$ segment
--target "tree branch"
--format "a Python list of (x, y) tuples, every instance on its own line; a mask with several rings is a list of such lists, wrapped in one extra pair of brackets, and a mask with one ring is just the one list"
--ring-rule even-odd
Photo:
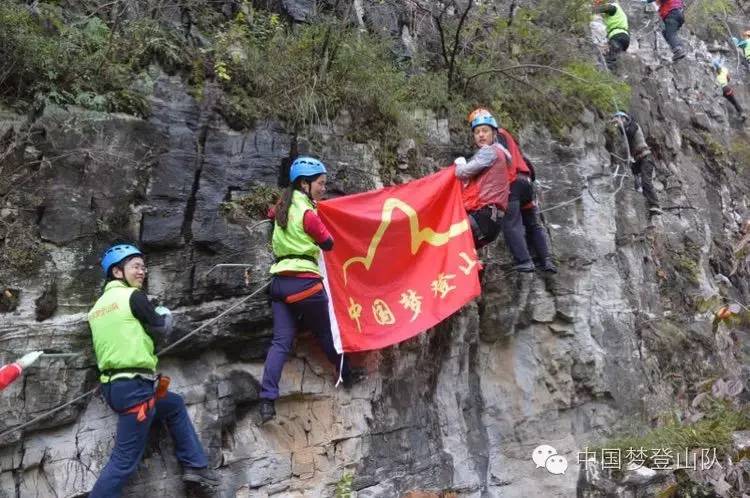
[(473, 6), (473, 0), (469, 0), (467, 6), (460, 19), (456, 29), (448, 71), (448, 89), (449, 91), (453, 89), (453, 82), (455, 70), (455, 62), (460, 40), (461, 31), (468, 14)]
[(520, 65), (509, 66), (501, 68), (490, 69), (478, 72), (468, 77), (465, 82), (463, 90), (465, 93), (471, 80), (484, 75), (498, 73), (505, 73), (512, 70), (519, 69), (544, 69), (560, 73), (577, 80), (589, 84), (603, 84), (587, 80), (567, 71), (550, 66), (537, 64), (518, 64)]
[(440, 39), (442, 54), (445, 64), (448, 65), (449, 63), (449, 58), (448, 51), (446, 46), (444, 29), (442, 23), (442, 18), (444, 14), (445, 14), (450, 3), (446, 3), (438, 17), (433, 15), (433, 17), (437, 25)]

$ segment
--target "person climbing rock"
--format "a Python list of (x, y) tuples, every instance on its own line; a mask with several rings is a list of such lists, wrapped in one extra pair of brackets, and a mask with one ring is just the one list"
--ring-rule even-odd
[(260, 416), (262, 424), (275, 417), (275, 400), (279, 398), (279, 382), (286, 359), (291, 352), (295, 335), (299, 328), (312, 331), (330, 362), (339, 369), (339, 375), (345, 387), (350, 387), (364, 378), (364, 370), (350, 367), (348, 360), (337, 352), (334, 346), (328, 308), (328, 297), (323, 285), (318, 262), (320, 250), (330, 251), (333, 247), (334, 241), (315, 209), (316, 202), (322, 199), (326, 191), (326, 168), (322, 162), (312, 157), (301, 156), (293, 161), (290, 170), (290, 184), (271, 213), (274, 220), (274, 228), (272, 238), (272, 250), (277, 262), (269, 269), (272, 276), (269, 291), (273, 317), (273, 339), (265, 361), (260, 396)]
[(183, 481), (211, 489), (219, 483), (213, 471), (209, 470), (206, 455), (189, 417), (182, 397), (167, 390), (168, 378), (156, 375), (157, 359), (154, 350), (154, 338), (171, 330), (173, 321), (171, 313), (164, 307), (153, 307), (143, 289), (146, 273), (144, 254), (136, 247), (129, 244), (117, 244), (104, 251), (101, 263), (106, 279), (105, 290), (88, 314), (103, 396), (107, 403), (118, 415), (114, 451), (90, 493), (89, 498), (111, 498), (120, 496), (125, 485), (142, 458), (151, 425), (155, 422), (164, 421), (175, 442), (176, 455), (183, 467)]
[(683, 11), (684, 5), (683, 0), (641, 0), (645, 4), (656, 2), (659, 14), (663, 22), (663, 29), (662, 33), (673, 53), (672, 61), (676, 61), (686, 57), (686, 52), (681, 41), (678, 36), (678, 31), (684, 23), (684, 15)]
[(653, 184), (652, 179), (655, 168), (651, 151), (646, 141), (641, 127), (630, 115), (619, 110), (613, 116), (613, 122), (617, 125), (619, 134), (624, 128), (632, 162), (630, 166), (634, 177), (636, 191), (641, 189), (645, 199), (648, 211), (651, 216), (663, 214)]
[[(515, 260), (514, 269), (519, 272), (533, 272), (536, 268), (529, 251), (529, 244), (535, 251), (539, 268), (547, 272), (557, 272), (550, 253), (545, 231), (541, 224), (540, 216), (533, 184), (533, 168), (520, 150), (515, 140), (507, 130), (500, 128), (496, 120), (488, 110), (479, 107), (469, 115), (475, 146), (480, 149), (464, 167), (459, 165), (466, 159), (458, 158), (456, 174), (463, 179), (492, 166), (502, 155), (506, 164), (507, 184), (507, 207), (502, 218), (501, 227), (506, 244)], [(495, 180), (502, 188), (505, 184), (505, 180)]]
[(745, 62), (750, 65), (750, 30), (743, 32), (742, 36), (742, 40), (732, 36), (732, 40), (735, 45), (742, 50)]
[(740, 119), (744, 122), (746, 119), (742, 108), (738, 102), (734, 93), (734, 89), (729, 84), (730, 76), (727, 68), (723, 64), (720, 58), (716, 58), (712, 60), (712, 66), (715, 72), (717, 85), (721, 88), (723, 96), (732, 104), (739, 115)]
[(43, 353), (43, 351), (33, 351), (24, 355), (15, 362), (5, 365), (0, 370), (0, 390), (4, 389), (20, 376), (23, 370), (27, 368), (35, 362)]
[(628, 19), (622, 7), (616, 2), (606, 2), (603, 0), (594, 0), (594, 5), (593, 10), (595, 14), (601, 14), (605, 24), (606, 28), (609, 47), (609, 51), (606, 57), (606, 63), (611, 72), (617, 68), (617, 60), (620, 52), (624, 52), (628, 49), (630, 42)]
[(502, 228), (502, 218), (507, 208), (509, 193), (508, 171), (510, 160), (510, 152), (496, 141), (496, 124), (493, 117), (488, 114), (477, 119), (472, 129), (475, 145), (480, 148), (468, 161), (463, 157), (459, 157), (454, 160), (456, 177), (461, 181), (463, 205), (467, 213), (476, 249), (478, 249), (496, 240)]

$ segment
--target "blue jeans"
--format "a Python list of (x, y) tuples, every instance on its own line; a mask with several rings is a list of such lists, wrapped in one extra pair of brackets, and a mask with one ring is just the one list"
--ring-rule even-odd
[[(329, 361), (338, 369), (341, 356), (337, 352), (334, 346), (328, 310), (328, 297), (324, 289), (296, 303), (289, 304), (283, 301), (287, 296), (301, 292), (320, 282), (318, 278), (302, 278), (290, 276), (273, 276), (269, 292), (272, 301), (273, 323), (273, 339), (265, 361), (260, 398), (274, 400), (279, 397), (278, 385), (286, 359), (291, 352), (297, 329), (309, 330), (315, 335)], [(341, 375), (345, 378), (350, 375), (348, 361), (344, 359)]]
[(684, 22), (684, 18), (683, 9), (679, 8), (680, 9), (675, 9), (669, 12), (663, 21), (664, 25), (663, 35), (668, 44), (673, 51), (682, 46), (682, 43), (676, 34)]
[(136, 469), (143, 455), (151, 425), (155, 421), (164, 421), (174, 439), (177, 459), (185, 466), (202, 468), (207, 467), (208, 463), (205, 453), (187, 413), (182, 397), (169, 391), (166, 397), (156, 401), (154, 408), (149, 411), (145, 420), (138, 423), (136, 414), (126, 414), (120, 413), (154, 396), (154, 383), (143, 379), (136, 378), (119, 380), (103, 384), (101, 388), (105, 399), (112, 409), (119, 413), (114, 450), (88, 498), (118, 498), (129, 478)]

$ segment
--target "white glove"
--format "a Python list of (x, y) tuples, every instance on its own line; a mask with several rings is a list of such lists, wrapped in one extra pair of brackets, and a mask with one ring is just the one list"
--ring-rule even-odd
[(155, 312), (161, 316), (163, 316), (165, 320), (165, 328), (167, 333), (171, 331), (173, 327), (174, 323), (174, 319), (172, 314), (170, 310), (163, 306), (159, 306), (155, 308)]
[(169, 315), (171, 315), (171, 311), (167, 308), (164, 306), (159, 306), (155, 308), (155, 312), (160, 315), (164, 316)]
[(459, 157), (454, 160), (454, 164), (458, 167), (465, 167), (467, 163), (465, 158), (463, 157)]
[(40, 350), (41, 351), (33, 351), (26, 354), (15, 362), (21, 366), (22, 369), (25, 369), (35, 362), (44, 352)]

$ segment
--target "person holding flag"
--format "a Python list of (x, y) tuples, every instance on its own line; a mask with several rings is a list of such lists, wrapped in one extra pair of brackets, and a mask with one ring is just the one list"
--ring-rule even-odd
[(306, 156), (301, 156), (293, 161), (290, 171), (290, 184), (270, 214), (274, 221), (272, 248), (276, 261), (269, 271), (273, 275), (269, 290), (273, 316), (273, 339), (265, 360), (260, 396), (260, 415), (262, 424), (275, 417), (275, 401), (279, 396), (279, 382), (285, 362), (291, 350), (298, 327), (312, 331), (330, 362), (338, 368), (339, 377), (347, 388), (362, 379), (364, 371), (351, 367), (344, 355), (339, 355), (334, 345), (329, 315), (328, 296), (324, 288), (318, 260), (321, 250), (330, 251), (335, 242), (316, 212), (316, 202), (322, 199), (326, 191), (326, 167), (320, 160)]
[[(514, 270), (524, 273), (534, 272), (536, 268), (529, 251), (528, 244), (532, 246), (541, 270), (551, 273), (558, 272), (549, 250), (549, 245), (541, 223), (533, 185), (534, 176), (532, 168), (510, 133), (500, 127), (494, 117), (485, 108), (478, 108), (469, 115), (470, 122), (475, 144), (478, 150), (468, 163), (463, 157), (456, 158), (456, 176), (464, 181), (464, 201), (472, 226), (487, 227), (480, 230), (480, 237), (476, 238), (478, 248), (486, 244), (485, 240), (493, 241), (498, 235), (491, 230), (502, 228), (506, 244), (515, 261)], [(493, 204), (502, 211), (496, 227), (484, 220), (485, 216), (480, 216), (489, 206), (491, 215)]]

